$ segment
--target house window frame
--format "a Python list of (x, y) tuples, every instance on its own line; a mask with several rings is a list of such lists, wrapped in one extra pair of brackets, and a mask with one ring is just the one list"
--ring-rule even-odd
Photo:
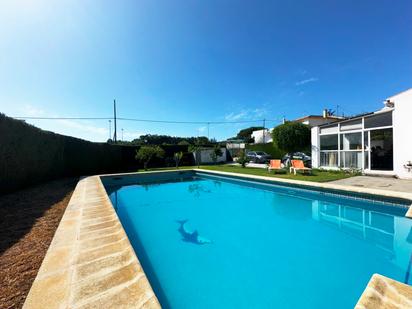
[[(370, 131), (380, 130), (387, 129), (393, 129), (393, 111), (394, 110), (390, 111), (392, 118), (392, 125), (381, 126), (377, 127), (369, 128), (365, 128), (365, 119), (370, 117), (373, 115), (369, 115), (362, 117), (362, 129), (347, 130), (341, 131), (341, 122), (337, 123), (337, 129), (335, 132), (321, 133), (318, 134), (319, 138), (319, 168), (335, 169), (344, 168), (341, 164), (341, 157), (344, 152), (361, 152), (361, 159), (362, 161), (360, 165), (363, 171), (371, 171), (371, 165), (370, 142)], [(361, 149), (353, 149), (345, 150), (341, 149), (341, 134), (349, 134), (351, 133), (361, 133)], [(320, 150), (322, 146), (320, 140), (320, 136), (335, 135), (337, 134), (338, 140), (337, 150)], [(323, 153), (332, 152), (337, 152), (337, 167), (321, 165), (320, 155), (323, 151)], [(365, 169), (365, 153), (368, 152), (368, 169)], [(367, 134), (368, 142), (368, 149), (365, 149), (365, 134)], [(380, 171), (378, 170), (372, 170), (375, 171)]]

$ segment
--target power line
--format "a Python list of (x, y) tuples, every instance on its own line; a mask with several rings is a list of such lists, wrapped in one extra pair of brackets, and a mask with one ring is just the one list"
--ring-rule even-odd
[(31, 120), (29, 119), (40, 120), (110, 120), (114, 118), (112, 117), (35, 117), (27, 116), (29, 117), (23, 116), (25, 117), (21, 116), (17, 117), (11, 116), (12, 118), (19, 119), (23, 119)]
[[(185, 121), (165, 120), (143, 119), (134, 118), (130, 118), (116, 117), (116, 120), (128, 121), (139, 122), (158, 123), (181, 124), (226, 124), (249, 123), (256, 123), (264, 121), (264, 119), (250, 120), (226, 121)], [(11, 118), (26, 120), (112, 120), (114, 117), (43, 117), (19, 116), (17, 117), (13, 117)], [(265, 121), (269, 121), (274, 122), (280, 121), (280, 119), (272, 120), (265, 119)]]

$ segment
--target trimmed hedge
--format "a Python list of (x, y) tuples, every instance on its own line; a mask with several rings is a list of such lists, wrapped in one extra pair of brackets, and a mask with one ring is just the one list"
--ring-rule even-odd
[[(136, 146), (125, 146), (91, 142), (42, 130), (26, 123), (0, 114), (0, 194), (13, 191), (26, 186), (61, 177), (76, 176), (132, 171), (142, 168), (141, 163), (135, 160)], [(166, 145), (161, 147), (165, 150), (166, 157), (173, 157), (174, 152), (182, 151), (187, 153), (188, 145)], [(149, 163), (150, 167), (159, 167), (166, 166), (167, 159), (159, 159)], [(193, 158), (186, 154), (180, 165), (193, 165)]]
[(262, 144), (246, 145), (246, 149), (250, 151), (263, 151), (269, 154), (275, 159), (281, 159), (286, 153), (286, 151), (284, 151), (275, 146), (273, 143), (269, 143), (265, 144)]

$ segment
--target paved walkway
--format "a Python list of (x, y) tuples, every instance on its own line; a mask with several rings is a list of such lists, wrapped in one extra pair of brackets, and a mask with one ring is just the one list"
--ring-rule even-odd
[(412, 193), (412, 180), (404, 180), (393, 178), (388, 177), (368, 176), (356, 176), (349, 178), (343, 179), (330, 182), (336, 184), (353, 186), (360, 187), (376, 189), (395, 191), (403, 192)]

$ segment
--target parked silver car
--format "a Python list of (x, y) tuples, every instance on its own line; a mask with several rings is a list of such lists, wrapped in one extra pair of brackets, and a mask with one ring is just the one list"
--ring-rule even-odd
[(290, 166), (291, 163), (289, 162), (292, 160), (301, 160), (303, 161), (305, 166), (307, 167), (311, 167), (311, 157), (302, 152), (296, 152), (292, 153), (289, 153), (284, 156), (281, 161), (286, 166)]
[(268, 154), (262, 151), (250, 151), (246, 153), (247, 158), (252, 162), (257, 163), (267, 163), (272, 158), (271, 155)]

